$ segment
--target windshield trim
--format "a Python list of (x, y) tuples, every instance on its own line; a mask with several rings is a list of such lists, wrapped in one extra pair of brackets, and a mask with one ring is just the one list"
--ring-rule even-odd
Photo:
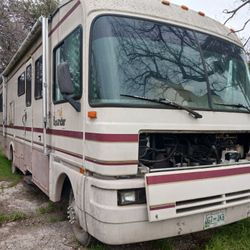
[[(104, 14), (99, 14), (95, 16), (91, 23), (90, 28), (89, 38), (88, 61), (88, 86), (87, 101), (90, 107), (101, 107), (106, 108), (108, 107), (112, 108), (113, 107), (117, 108), (121, 107), (134, 108), (160, 109), (175, 110), (179, 109), (169, 106), (170, 107), (159, 107), (162, 105), (155, 106), (144, 104), (134, 105), (136, 104), (116, 103), (104, 103), (100, 104), (91, 102), (90, 92), (91, 80), (91, 56), (93, 36), (93, 28), (97, 20), (102, 17), (118, 17), (129, 18), (138, 20), (149, 21), (164, 25), (171, 25), (175, 27), (183, 28), (193, 33), (198, 46), (199, 52), (201, 56), (202, 63), (205, 64), (205, 60), (197, 37), (195, 32), (198, 32), (202, 34), (208, 35), (215, 38), (228, 43), (232, 44), (236, 46), (245, 52), (244, 48), (240, 46), (236, 43), (221, 36), (207, 32), (202, 31), (197, 29), (192, 29), (183, 25), (174, 23), (164, 19), (158, 20), (153, 19), (153, 17), (143, 17), (131, 15), (128, 13), (121, 14), (115, 13), (106, 13)], [(250, 113), (244, 109), (240, 110), (232, 109), (233, 110), (214, 108), (212, 103), (211, 97), (209, 93), (208, 98), (209, 108), (189, 107), (188, 105), (187, 107), (193, 110), (201, 111), (233, 113)], [(207, 69), (204, 64), (204, 69), (206, 80), (208, 87), (208, 91), (210, 88), (209, 79), (207, 75)]]

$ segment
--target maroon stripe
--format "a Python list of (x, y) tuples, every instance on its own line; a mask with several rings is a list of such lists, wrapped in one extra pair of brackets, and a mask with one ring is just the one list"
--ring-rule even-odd
[(17, 126), (6, 126), (7, 128), (18, 129), (19, 130), (32, 131), (32, 128), (31, 127)]
[(58, 27), (69, 17), (80, 4), (80, 1), (77, 1), (76, 3), (66, 14), (57, 24), (58, 25), (54, 25), (56, 26), (50, 31), (49, 36), (51, 36)]
[(153, 206), (151, 207), (150, 205), (150, 211), (158, 210), (163, 209), (174, 208), (175, 206), (175, 204), (164, 204), (166, 205), (161, 205)]
[(86, 161), (91, 162), (96, 164), (108, 166), (108, 165), (112, 166), (133, 165), (138, 164), (138, 162), (136, 161), (131, 161), (133, 160), (129, 161), (104, 161), (92, 158), (86, 156), (85, 159)]
[(33, 132), (42, 133), (43, 133), (43, 128), (33, 128)]
[(195, 180), (213, 178), (231, 176), (235, 175), (248, 174), (250, 173), (250, 166), (246, 166), (248, 167), (245, 167), (229, 169), (215, 170), (211, 171), (197, 172), (178, 174), (174, 174), (158, 176), (148, 176), (147, 179), (147, 184), (149, 185), (166, 183), (177, 182)]
[(85, 133), (85, 139), (88, 140), (104, 142), (137, 142), (138, 140), (138, 134), (110, 134), (92, 133)]
[(81, 139), (83, 139), (83, 132), (77, 131), (62, 130), (48, 129), (47, 128), (47, 133), (53, 135), (62, 136), (74, 138)]
[[(49, 134), (59, 136), (63, 136), (73, 138), (79, 139), (83, 139), (83, 132), (77, 131), (65, 130), (47, 129), (47, 134)], [(43, 133), (43, 128), (35, 128), (19, 126), (8, 126), (8, 128), (16, 129), (21, 130), (32, 131), (32, 128), (34, 132)]]

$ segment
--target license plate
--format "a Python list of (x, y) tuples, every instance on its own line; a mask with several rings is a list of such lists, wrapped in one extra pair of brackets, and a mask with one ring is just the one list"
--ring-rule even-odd
[(220, 211), (213, 212), (211, 213), (205, 214), (204, 219), (204, 229), (206, 229), (216, 227), (224, 224), (225, 222), (225, 212), (224, 210), (220, 210)]

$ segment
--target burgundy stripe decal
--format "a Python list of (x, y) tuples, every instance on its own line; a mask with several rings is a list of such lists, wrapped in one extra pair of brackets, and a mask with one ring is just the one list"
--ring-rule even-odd
[[(73, 138), (79, 139), (83, 139), (83, 132), (77, 131), (65, 130), (47, 129), (47, 134), (49, 134), (59, 136), (63, 136)], [(16, 129), (21, 130), (32, 131), (32, 129), (31, 127), (15, 126), (8, 126), (8, 128)], [(41, 128), (33, 128), (33, 130), (34, 132), (43, 133), (43, 129)]]
[(48, 129), (47, 128), (47, 133), (53, 135), (62, 136), (74, 138), (81, 139), (83, 139), (83, 132), (77, 131), (62, 130)]
[(54, 25), (56, 26), (50, 31), (49, 36), (51, 36), (58, 27), (69, 17), (80, 4), (80, 1), (77, 1), (76, 3), (66, 14), (57, 24), (58, 25)]
[(92, 133), (85, 133), (85, 139), (87, 140), (103, 142), (137, 142), (138, 140), (138, 134), (110, 134)]
[(41, 128), (33, 128), (33, 132), (42, 133), (43, 133), (43, 129)]
[(174, 208), (176, 206), (173, 202), (173, 204), (167, 204), (154, 206), (150, 206), (150, 211), (158, 210), (163, 209)]
[[(61, 148), (53, 147), (49, 145), (47, 145), (49, 149), (50, 149), (61, 152), (62, 153), (78, 158), (83, 159), (83, 155), (79, 154), (69, 151), (65, 150)], [(26, 139), (22, 137), (16, 136), (17, 139), (23, 140), (31, 143), (31, 141)], [(35, 141), (32, 142), (35, 144), (41, 146), (43, 146), (43, 144)], [(13, 136), (13, 135), (8, 134), (8, 135)]]
[(208, 171), (179, 174), (174, 174), (158, 176), (148, 176), (147, 179), (147, 184), (149, 185), (167, 183), (176, 182), (187, 181), (203, 179), (213, 178), (231, 176), (235, 175), (248, 174), (250, 173), (250, 165), (246, 167), (237, 168), (231, 169), (227, 169)]
[(31, 127), (17, 126), (5, 126), (8, 128), (17, 129), (18, 130), (31, 131)]
[(133, 160), (129, 161), (104, 161), (92, 158), (86, 156), (85, 159), (86, 161), (91, 162), (96, 164), (108, 166), (108, 165), (113, 166), (117, 166), (132, 165), (138, 164), (138, 162), (136, 161), (131, 161)]

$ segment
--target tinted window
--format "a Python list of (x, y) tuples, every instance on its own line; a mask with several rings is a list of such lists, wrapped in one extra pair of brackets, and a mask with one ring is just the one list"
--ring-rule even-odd
[(77, 29), (73, 31), (70, 35), (66, 37), (63, 41), (54, 51), (54, 86), (53, 91), (54, 89), (53, 96), (54, 102), (62, 102), (64, 99), (60, 92), (56, 72), (57, 65), (61, 64), (59, 63), (67, 62), (69, 66), (70, 73), (73, 84), (74, 89), (74, 93), (73, 97), (78, 100), (81, 96), (81, 81), (82, 77), (81, 56), (82, 52), (81, 54), (82, 48), (81, 50), (82, 42), (81, 44), (82, 31), (80, 27), (77, 28)]
[(98, 106), (143, 106), (155, 107), (160, 105), (145, 100), (145, 98), (164, 101), (172, 101), (191, 108), (229, 110), (245, 112), (246, 108), (241, 105), (250, 107), (250, 88), (249, 73), (244, 54), (242, 48), (225, 40), (209, 35), (202, 34), (182, 27), (178, 27), (170, 24), (147, 20), (133, 18), (113, 16), (102, 16), (97, 18), (92, 26), (90, 66), (89, 100), (91, 105)]
[(42, 66), (43, 68), (42, 61), (42, 55), (35, 63), (35, 93), (34, 93), (35, 95), (35, 99), (39, 99), (42, 98), (42, 85), (43, 77)]
[[(245, 61), (243, 50), (239, 47), (233, 44), (218, 38), (211, 36), (203, 34), (197, 34), (203, 53), (208, 75), (209, 84), (211, 91), (212, 105), (217, 109), (232, 109), (234, 105), (242, 104), (248, 106), (250, 105), (250, 81), (249, 81), (247, 65)], [(240, 109), (236, 107), (235, 109)]]
[(174, 101), (186, 106), (195, 107), (208, 108), (207, 85), (201, 54), (193, 32), (184, 28), (176, 27), (171, 25), (153, 22), (145, 20), (111, 16), (105, 16), (98, 18), (93, 27), (93, 31), (91, 57), (91, 71), (90, 100), (91, 104), (98, 105), (117, 105), (121, 104), (126, 105), (157, 105), (141, 100), (137, 100), (127, 97), (123, 95), (133, 95), (156, 99), (169, 100)]
[(18, 96), (19, 96), (23, 95), (25, 92), (25, 72), (23, 72), (18, 78), (18, 94), (17, 92)]

